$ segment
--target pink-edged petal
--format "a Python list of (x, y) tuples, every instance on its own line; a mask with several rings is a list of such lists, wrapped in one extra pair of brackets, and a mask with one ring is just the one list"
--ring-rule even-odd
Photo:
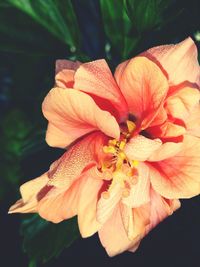
[(47, 174), (48, 173), (45, 173), (39, 177), (29, 181), (24, 184), (20, 187), (20, 191), (22, 198), (23, 199), (18, 200), (15, 204), (10, 207), (9, 212), (10, 213), (15, 213), (17, 212), (22, 213), (37, 212), (37, 207), (38, 201), (37, 196), (41, 189), (46, 186), (49, 180)]
[(190, 37), (175, 45), (165, 45), (152, 48), (143, 53), (146, 56), (151, 58), (154, 57), (156, 61), (158, 61), (168, 74), (170, 84), (176, 85), (184, 81), (189, 81), (198, 85), (200, 85), (200, 70), (197, 57), (197, 49), (193, 41)]
[(104, 135), (99, 132), (95, 132), (85, 137), (79, 141), (75, 144), (56, 161), (50, 166), (48, 173), (50, 180), (49, 185), (59, 188), (67, 190), (75, 180), (78, 179), (82, 172), (86, 171), (90, 168), (95, 165), (100, 165), (101, 163), (103, 151), (102, 149), (103, 145), (107, 139)]
[(122, 221), (121, 211), (120, 202), (115, 208), (112, 215), (100, 229), (99, 232), (98, 230), (100, 240), (105, 249), (109, 256), (114, 256), (123, 252), (134, 246), (134, 245), (138, 243), (138, 237), (137, 237), (133, 240), (129, 239), (125, 230), (124, 225)]
[(200, 193), (200, 142), (199, 138), (191, 136), (185, 136), (183, 143), (182, 148), (175, 156), (158, 162), (154, 162), (149, 164), (150, 170), (150, 176), (151, 182), (153, 187), (158, 193), (167, 198), (173, 199), (184, 198), (190, 198)]
[(80, 90), (91, 95), (94, 99), (97, 104), (103, 109), (112, 112), (112, 109), (116, 116), (118, 114), (117, 118), (120, 122), (124, 121), (127, 117), (128, 113), (127, 105), (125, 100), (119, 89), (105, 60), (97, 60), (92, 62), (82, 64), (76, 72), (75, 77), (74, 89)]
[(98, 222), (102, 224), (104, 224), (112, 214), (116, 206), (120, 200), (122, 195), (122, 189), (120, 185), (118, 184), (116, 184), (112, 190), (109, 190), (107, 194), (109, 196), (105, 197), (104, 198), (104, 194), (102, 194), (97, 204), (97, 212), (96, 217)]
[(97, 204), (99, 196), (99, 193), (103, 184), (103, 180), (93, 177), (89, 177), (85, 176), (84, 182), (79, 194), (78, 215), (78, 223), (80, 232), (83, 238), (84, 237), (88, 237), (92, 235), (96, 232), (98, 231), (101, 226), (101, 224), (96, 220)]
[(86, 134), (96, 130), (100, 130), (107, 135), (118, 139), (120, 134), (119, 126), (116, 120), (109, 112), (101, 110), (95, 103), (91, 97), (84, 93), (76, 90), (72, 89), (65, 90), (61, 88), (53, 88), (48, 94), (44, 100), (42, 107), (44, 115), (49, 122), (49, 124), (46, 135), (46, 140), (49, 145), (62, 148), (67, 146), (75, 140), (80, 137)]
[(126, 145), (124, 149), (124, 151), (129, 160), (135, 160), (144, 161), (148, 159), (154, 151), (158, 149), (162, 144), (161, 140), (160, 139), (156, 139), (152, 140), (141, 135), (138, 135), (134, 137), (130, 139), (130, 140)]
[(169, 158), (173, 157), (181, 151), (183, 144), (181, 142), (177, 143), (173, 142), (167, 142), (163, 144), (156, 150), (155, 150), (147, 160), (150, 161), (161, 161), (166, 159)]
[(186, 121), (189, 116), (191, 116), (193, 111), (195, 107), (199, 105), (200, 97), (200, 93), (198, 89), (186, 87), (182, 89), (168, 98), (167, 99), (165, 106), (165, 108), (168, 114), (170, 114), (172, 117), (182, 119), (180, 120)]
[(168, 90), (168, 83), (166, 78), (159, 67), (153, 62), (147, 58), (143, 57), (136, 57), (129, 61), (121, 75), (121, 78), (116, 78), (119, 82), (119, 86), (127, 102), (129, 108), (129, 112), (137, 118), (138, 124), (141, 124), (141, 128), (145, 129), (155, 117), (165, 98)]
[(137, 183), (132, 185), (131, 186), (130, 190), (130, 194), (128, 197), (124, 197), (121, 202), (128, 206), (133, 208), (138, 207), (145, 204), (149, 202), (150, 198), (149, 193), (150, 188), (149, 169), (147, 165), (141, 162), (140, 162), (138, 168), (137, 166), (138, 174)]
[(56, 67), (55, 71), (57, 75), (60, 71), (61, 71), (65, 69), (66, 70), (71, 70), (76, 71), (78, 68), (82, 63), (78, 61), (62, 60), (58, 59), (60, 60), (56, 60)]

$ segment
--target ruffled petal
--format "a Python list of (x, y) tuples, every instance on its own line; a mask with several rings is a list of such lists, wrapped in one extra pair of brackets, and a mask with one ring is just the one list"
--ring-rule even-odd
[[(117, 77), (116, 80), (119, 81), (119, 86), (127, 102), (129, 108), (129, 112), (137, 118), (138, 124), (141, 124), (141, 128), (145, 129), (155, 117), (165, 98), (168, 90), (168, 83), (166, 78), (159, 67), (155, 63), (148, 59), (144, 57), (136, 57), (129, 61), (124, 70), (116, 73)], [(123, 75), (120, 78), (119, 75)]]
[(117, 116), (118, 121), (122, 122), (127, 118), (128, 112), (127, 105), (125, 100), (119, 89), (105, 60), (97, 60), (92, 62), (82, 64), (76, 72), (75, 77), (74, 89), (80, 90), (91, 95), (95, 102), (99, 105), (101, 109), (106, 110), (110, 112)]
[(181, 151), (183, 145), (182, 142), (177, 143), (173, 142), (167, 142), (163, 144), (162, 144), (158, 149), (153, 152), (147, 160), (150, 161), (161, 161), (166, 159), (169, 158), (173, 157)]
[[(106, 137), (100, 133), (94, 133), (89, 135), (74, 145), (58, 160), (52, 164), (48, 173), (50, 180), (48, 184), (54, 187), (52, 190), (40, 200), (38, 209), (40, 215), (47, 220), (57, 223), (65, 219), (72, 217), (78, 213), (83, 201), (82, 191), (83, 193), (87, 190), (92, 190), (96, 193), (94, 185), (92, 189), (92, 180), (90, 184), (91, 188), (85, 189), (86, 184), (89, 186), (87, 181), (89, 177), (97, 179), (97, 186), (102, 182), (101, 177), (99, 177), (96, 168), (101, 163), (103, 151), (101, 152)], [(90, 202), (90, 197), (92, 198), (92, 193), (85, 194)], [(95, 199), (92, 200), (91, 208)], [(83, 206), (87, 203), (86, 200)]]
[(176, 93), (169, 97), (167, 99), (165, 106), (165, 108), (168, 114), (175, 118), (178, 118), (184, 121), (186, 121), (188, 117), (192, 115), (193, 110), (199, 105), (200, 97), (200, 93), (198, 89), (186, 87), (180, 90)]
[(46, 140), (49, 145), (52, 146), (64, 148), (78, 138), (88, 133), (96, 130), (100, 130), (107, 135), (118, 139), (120, 134), (119, 126), (115, 119), (109, 112), (101, 110), (95, 103), (91, 97), (86, 94), (76, 90), (70, 89), (66, 90), (59, 88), (54, 88), (49, 92), (44, 101), (42, 107), (44, 115), (49, 122), (49, 124), (46, 135)]
[(190, 136), (185, 136), (182, 148), (175, 156), (161, 161), (149, 164), (150, 170), (150, 177), (153, 188), (160, 194), (165, 197), (171, 199), (186, 198), (190, 198), (200, 193), (200, 142), (199, 138)]
[(85, 176), (89, 175), (101, 181), (101, 177), (98, 177), (97, 172), (91, 171), (92, 167), (96, 169), (101, 162), (103, 153), (102, 148), (106, 137), (102, 134), (97, 132), (92, 134), (91, 134), (75, 144), (59, 159), (52, 164), (49, 171), (40, 177), (28, 182), (21, 187), (21, 192), (23, 200), (18, 202), (12, 209), (12, 212), (30, 212), (31, 207), (33, 212), (38, 212), (40, 216), (52, 222), (57, 223), (65, 219), (72, 217), (77, 214), (80, 195), (80, 192), (85, 180)]
[(148, 159), (154, 151), (158, 149), (162, 144), (162, 143), (160, 139), (156, 139), (152, 140), (141, 135), (138, 135), (134, 137), (130, 139), (130, 140), (126, 145), (124, 149), (124, 151), (127, 157), (131, 160), (135, 160), (144, 161)]
[(165, 45), (152, 48), (146, 51), (146, 52), (142, 54), (152, 59), (152, 57), (161, 64), (161, 66), (165, 69), (168, 74), (170, 84), (176, 85), (185, 81), (189, 81), (198, 85), (200, 85), (200, 70), (197, 57), (197, 49), (193, 41), (190, 37), (175, 45)]
[(155, 138), (163, 138), (167, 139), (168, 138), (170, 139), (176, 137), (182, 136), (186, 133), (186, 129), (185, 126), (179, 125), (175, 123), (168, 120), (166, 122), (161, 125), (156, 126), (148, 128), (148, 133)]

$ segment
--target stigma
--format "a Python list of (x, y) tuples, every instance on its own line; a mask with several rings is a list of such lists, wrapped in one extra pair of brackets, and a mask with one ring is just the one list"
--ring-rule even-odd
[(133, 185), (137, 184), (138, 180), (138, 174), (137, 167), (139, 162), (135, 160), (129, 160), (125, 154), (124, 149), (127, 143), (131, 137), (131, 135), (135, 129), (135, 124), (131, 121), (126, 121), (126, 129), (124, 126), (121, 132), (120, 138), (119, 140), (113, 139), (109, 140), (107, 145), (103, 147), (103, 152), (110, 155), (109, 160), (104, 162), (101, 169), (104, 174), (109, 173), (111, 182), (109, 188), (100, 195), (105, 199), (108, 199), (110, 196), (110, 191), (116, 186), (120, 186), (122, 193), (122, 197), (127, 198), (130, 194), (130, 190)]

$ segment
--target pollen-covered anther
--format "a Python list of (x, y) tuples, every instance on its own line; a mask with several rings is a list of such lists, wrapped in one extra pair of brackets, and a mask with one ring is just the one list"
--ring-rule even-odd
[(115, 147), (110, 145), (111, 146), (104, 146), (103, 149), (104, 153), (108, 153), (115, 154), (116, 152), (116, 148)]

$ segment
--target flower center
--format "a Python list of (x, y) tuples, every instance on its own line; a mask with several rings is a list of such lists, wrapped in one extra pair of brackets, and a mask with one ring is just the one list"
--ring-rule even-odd
[(126, 129), (121, 132), (120, 140), (119, 141), (115, 139), (109, 140), (108, 145), (103, 147), (103, 152), (110, 155), (109, 159), (104, 162), (101, 169), (105, 175), (107, 180), (111, 180), (111, 183), (107, 191), (102, 192), (102, 197), (106, 198), (110, 198), (110, 193), (116, 186), (120, 186), (122, 189), (122, 197), (128, 197), (130, 193), (131, 184), (132, 185), (136, 184), (138, 180), (138, 174), (137, 167), (139, 162), (135, 160), (129, 160), (126, 155), (124, 149), (132, 133), (135, 129), (135, 124), (131, 121), (127, 121)]

